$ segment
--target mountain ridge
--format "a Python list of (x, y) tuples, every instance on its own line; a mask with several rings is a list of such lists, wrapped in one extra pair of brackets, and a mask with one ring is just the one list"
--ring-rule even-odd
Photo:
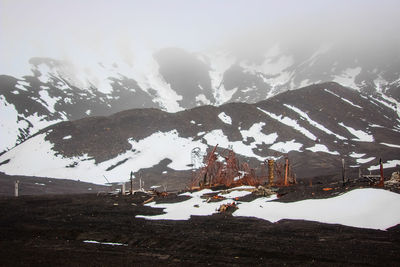
[[(111, 181), (120, 181), (132, 171), (137, 175), (152, 175), (151, 180), (153, 184), (169, 178), (164, 172), (173, 176), (184, 175), (187, 181), (193, 167), (191, 152), (193, 148), (199, 147), (203, 155), (212, 147), (218, 144), (221, 149), (231, 148), (243, 159), (256, 166), (265, 159), (270, 158), (278, 159), (288, 153), (298, 177), (306, 177), (336, 173), (341, 163), (341, 157), (345, 159), (348, 167), (354, 171), (361, 167), (363, 171), (376, 169), (379, 157), (384, 158), (385, 168), (394, 167), (400, 163), (399, 159), (400, 121), (395, 110), (381, 103), (374, 98), (331, 82), (286, 92), (254, 104), (240, 103), (229, 103), (219, 106), (204, 106), (174, 113), (170, 113), (155, 109), (136, 109), (124, 111), (105, 117), (93, 117), (59, 123), (46, 128), (13, 149), (0, 156), (0, 170), (10, 174), (19, 174), (65, 178), (79, 177), (80, 180), (103, 183), (105, 174)], [(34, 157), (42, 155), (47, 165), (25, 167), (26, 160), (36, 162)], [(35, 151), (38, 155), (29, 155), (28, 150)], [(19, 157), (25, 155), (25, 163)]]

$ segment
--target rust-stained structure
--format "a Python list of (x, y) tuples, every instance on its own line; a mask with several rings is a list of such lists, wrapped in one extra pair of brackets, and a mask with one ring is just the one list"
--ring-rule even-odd
[[(272, 185), (287, 186), (296, 182), (295, 177), (291, 169), (288, 158), (286, 158), (285, 164), (279, 163), (272, 159), (266, 160), (257, 168), (251, 168), (247, 162), (240, 163), (235, 154), (232, 150), (226, 149), (219, 155), (216, 153), (218, 146), (217, 144), (205, 158), (205, 165), (197, 171), (192, 181), (191, 186), (192, 189), (199, 188), (204, 188), (222, 185), (229, 187), (244, 185), (256, 186), (263, 185), (274, 186)], [(268, 174), (266, 170), (268, 165)]]
[(270, 186), (272, 186), (274, 182), (274, 167), (275, 161), (272, 159), (268, 159), (268, 182)]
[(278, 186), (289, 186), (293, 184), (296, 184), (296, 176), (292, 169), (290, 162), (288, 157), (286, 156), (284, 159), (284, 163), (280, 162), (275, 162), (274, 166), (275, 180), (276, 180), (275, 185)]

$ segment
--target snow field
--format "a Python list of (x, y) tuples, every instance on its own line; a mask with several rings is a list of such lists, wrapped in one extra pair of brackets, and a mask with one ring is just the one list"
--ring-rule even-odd
[[(338, 196), (326, 199), (319, 199), (305, 200), (289, 203), (275, 202), (276, 196), (258, 198), (250, 202), (238, 202), (238, 209), (232, 214), (235, 216), (254, 217), (274, 222), (284, 219), (316, 221), (331, 224), (340, 224), (354, 227), (372, 229), (385, 230), (400, 223), (400, 194), (381, 189), (356, 189)], [(155, 220), (188, 220), (192, 216), (207, 216), (213, 214), (220, 205), (232, 202), (235, 197), (241, 196), (251, 193), (246, 191), (233, 191), (227, 195), (222, 195), (228, 199), (218, 202), (213, 202), (209, 203), (200, 197), (207, 193), (213, 193), (208, 188), (194, 193), (186, 193), (181, 194), (192, 197), (185, 201), (167, 204), (163, 203), (157, 204), (153, 202), (145, 205), (155, 208), (163, 208), (165, 213), (161, 215), (149, 216), (138, 215), (137, 217)]]
[(21, 136), (21, 131), (30, 135), (34, 134), (40, 130), (48, 126), (63, 121), (61, 120), (57, 120), (47, 121), (44, 116), (40, 116), (36, 113), (27, 117), (20, 117), (24, 115), (19, 115), (18, 112), (13, 104), (9, 104), (1, 94), (0, 99), (0, 113), (2, 116), (0, 122), (0, 152), (14, 147), (17, 142), (19, 134)]
[[(0, 166), (0, 170), (11, 175), (20, 175), (37, 176), (70, 179), (78, 179), (82, 181), (103, 184), (107, 182), (103, 175), (105, 175), (110, 182), (120, 182), (128, 179), (131, 171), (135, 172), (143, 168), (148, 168), (154, 166), (167, 157), (173, 161), (167, 166), (176, 170), (189, 170), (191, 150), (196, 147), (200, 147), (202, 151), (206, 150), (207, 146), (199, 141), (194, 141), (190, 138), (184, 138), (180, 137), (176, 130), (164, 133), (158, 132), (148, 137), (138, 141), (128, 140), (135, 151), (130, 150), (110, 160), (95, 164), (94, 159), (88, 159), (87, 155), (70, 158), (64, 158), (56, 154), (51, 143), (45, 139), (46, 134), (41, 134), (29, 139), (22, 144), (0, 157), (0, 163), (10, 158), (10, 163)], [(152, 147), (159, 147), (159, 153), (153, 153)], [(115, 165), (124, 160), (126, 164)], [(112, 166), (117, 166), (109, 171), (105, 171)], [(24, 153), (29, 150), (32, 153)]]
[(183, 196), (187, 196), (192, 197), (185, 201), (180, 202), (176, 203), (164, 203), (156, 204), (154, 201), (145, 205), (155, 208), (163, 208), (165, 213), (160, 215), (152, 216), (147, 216), (139, 215), (135, 217), (139, 218), (143, 218), (153, 220), (188, 220), (192, 216), (205, 216), (212, 215), (223, 204), (232, 203), (234, 198), (251, 194), (251, 192), (247, 191), (233, 191), (228, 194), (223, 195), (220, 193), (219, 195), (223, 196), (227, 199), (217, 202), (211, 202), (207, 203), (207, 200), (201, 198), (204, 194), (221, 192), (219, 191), (213, 191), (209, 189), (205, 189), (193, 193), (187, 192), (180, 195)]

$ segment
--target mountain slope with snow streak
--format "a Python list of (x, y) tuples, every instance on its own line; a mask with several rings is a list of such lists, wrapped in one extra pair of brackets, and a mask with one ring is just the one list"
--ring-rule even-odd
[[(110, 116), (92, 117), (79, 120), (58, 123), (45, 129), (14, 148), (0, 156), (0, 171), (8, 174), (76, 179), (98, 183), (105, 183), (104, 175), (114, 182), (126, 180), (131, 170), (146, 177), (146, 173), (153, 176), (153, 182), (166, 180), (171, 172), (184, 173), (186, 180), (190, 180), (193, 161), (192, 152), (194, 148), (198, 148), (203, 156), (217, 143), (220, 151), (230, 148), (234, 150), (242, 160), (248, 161), (251, 166), (257, 166), (267, 158), (282, 160), (284, 155), (288, 154), (298, 178), (340, 173), (341, 159), (345, 159), (349, 171), (358, 172), (359, 166), (365, 173), (368, 169), (375, 170), (380, 157), (386, 166), (396, 167), (400, 160), (400, 122), (396, 118), (396, 112), (371, 98), (335, 83), (326, 83), (283, 93), (264, 101), (255, 104), (235, 103), (226, 104), (219, 107), (205, 106), (174, 113), (169, 113), (156, 109), (134, 109), (120, 112)], [(341, 98), (351, 101), (354, 105), (349, 104)]]
[[(371, 51), (356, 51), (331, 44), (315, 44), (308, 49), (300, 50), (289, 43), (280, 42), (265, 46), (265, 51), (254, 52), (252, 56), (244, 55), (227, 48), (217, 48), (199, 52), (189, 52), (179, 48), (165, 48), (154, 52), (144, 48), (137, 53), (141, 55), (128, 64), (124, 61), (118, 62), (93, 60), (77, 55), (75, 59), (63, 60), (55, 58), (46, 58), (32, 57), (24, 68), (25, 74), (17, 73), (0, 73), (0, 113), (3, 118), (12, 112), (11, 118), (0, 125), (0, 136), (7, 141), (0, 144), (0, 152), (10, 149), (42, 128), (60, 121), (74, 120), (92, 116), (110, 115), (124, 110), (136, 108), (158, 108), (168, 112), (175, 112), (204, 105), (219, 105), (232, 102), (256, 103), (285, 91), (323, 82), (336, 81), (345, 86), (370, 95), (379, 106), (383, 105), (396, 111), (400, 119), (400, 97), (399, 93), (400, 81), (400, 56), (388, 48), (379, 58), (374, 58)], [(338, 98), (344, 102), (357, 108), (357, 104), (346, 98)]]

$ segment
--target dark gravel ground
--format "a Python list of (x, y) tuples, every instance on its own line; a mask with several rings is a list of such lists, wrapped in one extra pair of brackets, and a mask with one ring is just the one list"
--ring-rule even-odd
[[(344, 226), (304, 221), (285, 220), (275, 223), (252, 218), (234, 217), (228, 214), (218, 214), (202, 217), (193, 217), (187, 221), (154, 221), (135, 218), (138, 214), (144, 215), (159, 214), (163, 211), (141, 205), (149, 196), (143, 193), (137, 193), (132, 196), (97, 194), (21, 196), (17, 198), (0, 196), (0, 266), (146, 266), (150, 265), (247, 266), (251, 265), (274, 266), (399, 266), (400, 258), (400, 229), (399, 225), (385, 231), (362, 229)], [(363, 185), (355, 184), (344, 187), (340, 184), (329, 184), (333, 189), (329, 191), (322, 190), (326, 184), (315, 184), (311, 187), (305, 183), (293, 187), (280, 189), (281, 201), (291, 201), (306, 198), (328, 197)], [(167, 198), (155, 197), (159, 201), (172, 202), (184, 199), (171, 193)], [(85, 239), (103, 242), (116, 242), (124, 245), (119, 246), (84, 243)]]
[(94, 192), (94, 193), (101, 192), (107, 192), (112, 190), (112, 188), (108, 186), (99, 185), (88, 183), (83, 182), (76, 180), (46, 178), (42, 177), (36, 177), (16, 175), (8, 175), (4, 173), (0, 172), (0, 196), (14, 196), (15, 181), (19, 181), (19, 195), (21, 196), (25, 195), (66, 194), (82, 194)]

